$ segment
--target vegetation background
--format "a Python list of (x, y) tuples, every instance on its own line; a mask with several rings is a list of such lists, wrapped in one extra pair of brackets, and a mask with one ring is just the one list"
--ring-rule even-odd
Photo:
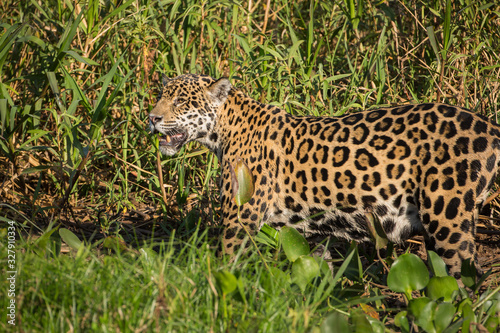
[[(158, 169), (156, 139), (148, 134), (147, 117), (160, 87), (159, 72), (171, 77), (187, 72), (229, 77), (234, 85), (259, 101), (276, 104), (295, 114), (337, 116), (349, 111), (403, 103), (442, 102), (463, 106), (498, 122), (500, 89), (500, 8), (496, 1), (448, 0), (346, 1), (298, 1), (101, 0), (75, 1), (63, 0), (0, 1), (0, 197), (1, 239), (6, 239), (8, 221), (18, 221), (16, 306), (16, 331), (302, 331), (319, 330), (324, 317), (335, 308), (352, 315), (360, 303), (370, 303), (386, 327), (394, 327), (393, 314), (381, 299), (377, 278), (364, 271), (357, 282), (344, 282), (353, 295), (336, 294), (342, 301), (309, 297), (278, 283), (276, 288), (262, 289), (264, 272), (257, 256), (229, 262), (214, 255), (211, 233), (205, 226), (217, 226), (217, 159), (202, 147), (192, 143), (174, 158), (162, 158)], [(231, 302), (224, 313), (213, 273), (220, 268), (245, 272), (243, 282), (248, 300)], [(62, 244), (55, 226), (69, 228), (91, 245), (76, 253)], [(1, 288), (0, 308), (7, 307), (6, 288)], [(6, 242), (0, 241), (0, 253), (7, 258)], [(13, 328), (3, 319), (0, 330)]]

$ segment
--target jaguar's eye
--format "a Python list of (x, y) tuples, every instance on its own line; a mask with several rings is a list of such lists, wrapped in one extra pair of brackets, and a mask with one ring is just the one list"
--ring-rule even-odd
[(185, 99), (180, 97), (176, 97), (173, 102), (173, 104), (177, 107), (178, 107), (184, 104), (186, 101)]

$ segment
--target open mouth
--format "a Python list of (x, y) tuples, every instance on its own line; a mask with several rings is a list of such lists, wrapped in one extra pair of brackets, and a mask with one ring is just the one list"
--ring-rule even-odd
[(173, 147), (178, 148), (183, 145), (185, 141), (187, 136), (185, 133), (181, 132), (179, 133), (171, 134), (173, 133), (165, 134), (159, 133), (159, 145), (162, 146)]

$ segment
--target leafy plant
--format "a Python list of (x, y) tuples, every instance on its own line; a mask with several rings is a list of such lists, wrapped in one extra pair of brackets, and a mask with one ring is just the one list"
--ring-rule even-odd
[(387, 283), (391, 290), (404, 293), (408, 300), (412, 299), (411, 295), (413, 291), (423, 290), (429, 282), (429, 277), (427, 269), (425, 265), (419, 257), (408, 252), (407, 254), (401, 255), (392, 265), (387, 278)]
[[(475, 324), (487, 327), (489, 331), (494, 332), (498, 327), (498, 315), (489, 308), (485, 311), (480, 300), (473, 301), (466, 290), (459, 287), (457, 281), (452, 277), (443, 274), (444, 261), (433, 252), (429, 251), (429, 263), (438, 274), (429, 279), (429, 272), (420, 258), (412, 254), (406, 254), (399, 256), (393, 264), (387, 278), (387, 282), (390, 289), (396, 292), (403, 292), (408, 302), (408, 309), (397, 314), (395, 318), (395, 324), (404, 332), (410, 332), (409, 319), (413, 319), (417, 325), (427, 332), (456, 332), (460, 330), (469, 332), (471, 320), (480, 320)], [(484, 294), (488, 298), (498, 298), (499, 288)], [(424, 295), (417, 297), (412, 296), (413, 291), (422, 291)], [(490, 305), (494, 307), (500, 309), (498, 302)], [(475, 314), (473, 309), (477, 311)]]

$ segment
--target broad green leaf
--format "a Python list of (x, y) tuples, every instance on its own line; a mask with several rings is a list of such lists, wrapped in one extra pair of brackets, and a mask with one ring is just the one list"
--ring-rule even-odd
[(440, 276), (445, 277), (443, 276), (448, 276), (447, 272), (446, 265), (442, 259), (439, 255), (433, 251), (429, 251), (427, 252), (428, 256), (428, 263), (434, 276)]
[(309, 245), (306, 240), (296, 229), (289, 227), (283, 227), (280, 231), (280, 240), (284, 251), (288, 259), (292, 262), (296, 261), (300, 256), (304, 255), (308, 255), (310, 251)]
[(371, 327), (370, 323), (366, 317), (366, 315), (360, 310), (355, 310), (351, 315), (351, 320), (354, 327), (354, 332), (359, 333), (366, 333), (373, 332), (372, 325)]
[(409, 313), (415, 318), (415, 322), (428, 333), (436, 332), (433, 321), (435, 313), (437, 307), (437, 303), (426, 297), (421, 297), (414, 299), (410, 300), (408, 306)]
[(348, 319), (345, 316), (338, 312), (334, 312), (327, 316), (323, 321), (320, 328), (320, 333), (329, 333), (333, 332), (338, 333), (349, 333), (352, 331), (349, 327)]
[(236, 276), (231, 273), (224, 270), (214, 273), (214, 276), (216, 280), (217, 285), (224, 296), (232, 292), (237, 288), (237, 284), (238, 282)]
[(477, 319), (473, 309), (472, 308), (471, 303), (471, 299), (469, 298), (461, 302), (459, 306), (459, 310), (461, 313), (461, 318), (463, 318), (463, 322), (461, 328), (463, 333), (468, 333), (472, 331), (470, 331), (471, 325), (471, 323), (476, 322)]
[(437, 309), (435, 310), (434, 325), (437, 332), (443, 332), (451, 323), (455, 315), (456, 309), (452, 303), (444, 302), (446, 303), (441, 303), (437, 305)]
[(291, 276), (294, 283), (298, 285), (303, 293), (307, 285), (313, 279), (319, 275), (320, 269), (319, 265), (314, 258), (307, 256), (300, 256), (292, 265), (292, 272)]
[(400, 255), (392, 265), (387, 278), (387, 283), (390, 289), (396, 292), (404, 292), (407, 297), (411, 298), (411, 292), (425, 288), (429, 281), (429, 273), (423, 261), (417, 256), (410, 253)]
[(446, 302), (451, 302), (456, 294), (458, 293), (459, 289), (456, 279), (450, 276), (433, 276), (430, 280), (426, 288), (426, 295), (430, 298), (434, 300), (438, 300), (442, 298)]
[(394, 317), (394, 321), (395, 325), (401, 329), (401, 333), (402, 332), (406, 333), (410, 331), (410, 327), (409, 322), (407, 316), (407, 311), (401, 311)]
[(466, 260), (462, 262), (461, 271), (461, 279), (465, 286), (469, 287), (469, 288), (473, 289), (476, 283), (476, 279), (477, 271), (474, 262), (469, 259)]
[(78, 237), (72, 232), (65, 228), (63, 228), (59, 230), (59, 234), (62, 240), (70, 247), (76, 250), (77, 250), (81, 247), (82, 243)]
[(333, 278), (331, 269), (330, 268), (326, 260), (325, 261), (322, 257), (315, 255), (311, 256), (315, 259), (318, 264), (321, 273), (326, 276), (327, 275), (328, 275)]
[(385, 325), (379, 320), (374, 318), (370, 316), (367, 316), (366, 318), (369, 322), (374, 333), (385, 333), (386, 331)]
[(237, 155), (235, 165), (230, 164), (231, 181), (233, 194), (233, 198), (238, 206), (242, 206), (250, 200), (254, 192), (254, 182), (252, 173), (245, 162)]

